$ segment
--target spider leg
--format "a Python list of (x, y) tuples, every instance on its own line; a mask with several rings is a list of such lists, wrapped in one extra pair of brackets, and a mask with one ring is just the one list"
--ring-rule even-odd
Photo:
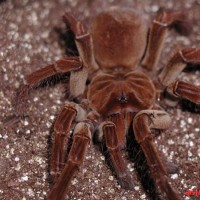
[(126, 189), (133, 190), (134, 188), (134, 184), (131, 177), (128, 173), (126, 168), (126, 164), (123, 158), (121, 150), (120, 142), (118, 137), (118, 133), (116, 127), (114, 123), (110, 121), (104, 121), (100, 126), (100, 133), (105, 141), (106, 146), (108, 150), (112, 164), (118, 178), (119, 182), (122, 187)]
[(149, 70), (153, 70), (156, 66), (159, 59), (163, 47), (165, 36), (169, 28), (174, 28), (179, 32), (183, 34), (187, 34), (189, 31), (189, 23), (186, 19), (186, 15), (180, 12), (165, 11), (163, 10), (158, 13), (157, 17), (153, 20), (153, 23), (149, 33), (147, 47), (145, 55), (141, 63), (142, 66)]
[(52, 149), (51, 162), (51, 174), (52, 178), (55, 182), (61, 171), (65, 163), (66, 145), (67, 144), (70, 133), (71, 126), (74, 121), (78, 118), (83, 118), (86, 113), (85, 112), (81, 107), (71, 102), (64, 106), (64, 107), (59, 114), (55, 122), (54, 127), (54, 140)]
[(183, 98), (188, 100), (196, 104), (200, 104), (200, 88), (192, 85), (183, 81), (180, 81), (178, 80), (174, 82), (169, 86), (168, 85), (167, 90), (170, 94), (174, 95), (179, 98)]
[(65, 192), (70, 182), (74, 176), (79, 170), (80, 166), (83, 162), (84, 157), (86, 153), (86, 151), (91, 140), (91, 136), (90, 125), (84, 122), (81, 122), (76, 125), (74, 132), (74, 134), (72, 146), (69, 153), (68, 160), (61, 174), (57, 180), (55, 184), (51, 190), (48, 197), (48, 200), (60, 200), (64, 199)]
[(79, 54), (83, 62), (84, 68), (80, 71), (76, 71), (71, 73), (70, 78), (70, 88), (71, 94), (73, 97), (77, 97), (83, 93), (85, 89), (85, 84), (88, 77), (88, 71), (92, 72), (91, 73), (95, 71), (99, 68), (95, 60), (93, 52), (93, 46), (92, 39), (89, 32), (86, 29), (82, 23), (76, 19), (73, 15), (69, 13), (65, 13), (63, 17), (64, 20), (67, 25), (69, 25), (75, 36), (75, 42), (78, 49)]
[(192, 85), (183, 81), (175, 80), (176, 78), (189, 63), (195, 64), (200, 63), (200, 49), (191, 48), (187, 48), (181, 50), (174, 55), (170, 60), (166, 66), (162, 71), (158, 77), (160, 82), (163, 86), (167, 87), (167, 91), (171, 94), (172, 94), (178, 97), (187, 99), (199, 105), (200, 101), (200, 88)]
[(92, 111), (87, 115), (87, 117), (83, 122), (79, 122), (75, 127), (73, 135), (73, 140), (66, 164), (52, 189), (51, 190), (48, 197), (48, 200), (62, 200), (64, 197), (66, 191), (72, 179), (77, 173), (79, 171), (80, 167), (83, 162), (84, 158), (93, 134), (98, 124), (98, 121), (99, 115)]
[(82, 65), (82, 63), (79, 57), (63, 57), (63, 58), (57, 61), (53, 64), (47, 66), (43, 68), (38, 70), (27, 76), (26, 76), (25, 80), (25, 84), (21, 85), (17, 92), (15, 103), (15, 116), (24, 116), (27, 107), (27, 103), (31, 89), (36, 88), (41, 82), (47, 78), (60, 73), (71, 72), (69, 71), (77, 70), (81, 69)]
[(171, 121), (169, 116), (166, 112), (162, 111), (152, 110), (143, 110), (136, 115), (134, 119), (133, 126), (135, 136), (137, 141), (140, 145), (144, 153), (153, 178), (161, 190), (163, 192), (166, 194), (167, 200), (181, 200), (181, 198), (177, 192), (176, 191), (176, 190), (171, 187), (168, 181), (167, 172), (162, 162), (157, 153), (153, 143), (153, 139), (151, 133), (151, 128), (160, 129), (165, 129), (169, 127)]
[[(106, 120), (106, 121), (110, 121), (114, 123), (116, 127), (118, 140), (119, 146), (120, 148), (124, 148), (126, 144), (126, 134), (127, 128), (125, 131), (125, 122), (127, 122), (128, 121), (127, 117), (125, 120), (124, 117), (122, 114), (113, 114), (113, 115), (108, 117)], [(130, 126), (130, 121), (129, 119), (129, 124), (128, 126)], [(133, 118), (132, 116), (131, 120), (131, 122)], [(127, 116), (128, 118), (128, 113)]]

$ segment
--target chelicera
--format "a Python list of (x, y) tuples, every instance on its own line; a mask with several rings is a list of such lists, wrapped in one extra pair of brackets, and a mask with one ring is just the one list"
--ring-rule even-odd
[[(82, 23), (70, 14), (66, 13), (64, 17), (65, 22), (69, 25), (74, 34), (79, 56), (75, 56), (71, 57), (65, 56), (53, 64), (47, 66), (31, 74), (26, 77), (26, 83), (20, 87), (16, 103), (16, 116), (22, 116), (25, 112), (26, 103), (30, 90), (49, 77), (61, 73), (70, 72), (70, 97), (67, 104), (63, 107), (55, 122), (54, 129), (54, 139), (52, 147), (51, 165), (50, 169), (54, 185), (48, 196), (48, 200), (59, 200), (63, 199), (72, 178), (77, 174), (86, 154), (88, 147), (95, 132), (97, 132), (99, 141), (105, 144), (108, 150), (111, 161), (120, 185), (126, 189), (134, 190), (134, 185), (131, 176), (127, 171), (126, 163), (122, 155), (122, 149), (125, 148), (126, 134), (129, 129), (133, 129), (134, 135), (144, 153), (152, 176), (155, 183), (168, 200), (178, 200), (182, 199), (176, 190), (169, 184), (167, 171), (154, 146), (152, 132), (153, 129), (162, 130), (169, 128), (171, 120), (170, 116), (159, 106), (159, 102), (157, 97), (165, 91), (177, 98), (184, 98), (196, 104), (200, 104), (200, 88), (194, 86), (181, 80), (177, 80), (177, 77), (188, 63), (200, 63), (200, 49), (190, 48), (182, 49), (175, 53), (159, 74), (152, 80), (152, 74), (158, 74), (155, 69), (158, 62), (163, 45), (165, 35), (169, 28), (175, 28), (183, 33), (188, 32), (188, 27), (184, 16), (181, 12), (163, 11), (159, 11), (149, 30), (141, 18), (131, 9), (112, 8), (108, 11), (101, 13), (94, 18), (88, 31)], [(76, 125), (73, 129), (73, 141), (67, 159), (66, 156), (66, 149), (68, 139), (74, 123)]]

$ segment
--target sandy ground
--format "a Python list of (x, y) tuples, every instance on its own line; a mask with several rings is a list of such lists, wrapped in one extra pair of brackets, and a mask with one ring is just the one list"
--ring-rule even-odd
[[(161, 7), (172, 9), (183, 10), (183, 12), (188, 12), (188, 16), (193, 22), (191, 35), (187, 37), (178, 35), (172, 31), (167, 37), (161, 61), (159, 63), (159, 67), (163, 67), (167, 62), (172, 54), (180, 47), (200, 47), (200, 1), (190, 0), (178, 0), (174, 1), (154, 0), (148, 1), (130, 0), (124, 1), (120, 0), (96, 1), (87, 0), (83, 1), (79, 0), (50, 0), (46, 1), (34, 0), (36, 1), (28, 0), (14, 1), (5, 0), (0, 2), (0, 114), (0, 199), (5, 200), (23, 200), (28, 199), (33, 200), (46, 199), (50, 186), (48, 169), (50, 149), (49, 146), (50, 130), (59, 110), (66, 100), (64, 93), (65, 84), (59, 84), (53, 87), (40, 88), (32, 93), (28, 112), (30, 116), (9, 128), (4, 128), (2, 123), (5, 119), (13, 114), (13, 101), (16, 90), (26, 75), (60, 58), (65, 52), (67, 48), (63, 44), (62, 38), (57, 33), (57, 29), (65, 30), (61, 17), (65, 11), (73, 11), (81, 19), (85, 19), (86, 25), (94, 15), (106, 9), (110, 6), (115, 5), (135, 8), (147, 21), (151, 21), (157, 10)], [(200, 156), (200, 143), (199, 136), (200, 132), (199, 119), (199, 113), (192, 113), (188, 108), (187, 104), (165, 109), (173, 118), (170, 129), (164, 132), (155, 139), (156, 146), (165, 157), (167, 157), (179, 166), (179, 171), (177, 174), (169, 175), (172, 184), (179, 192), (184, 199), (189, 200), (199, 199), (199, 196), (185, 196), (184, 193), (188, 190), (195, 190), (200, 189), (200, 165), (198, 164)], [(66, 195), (66, 199), (97, 200), (95, 199), (136, 200), (159, 199), (159, 195), (154, 199), (152, 190), (148, 195), (148, 191), (143, 189), (140, 179), (143, 178), (138, 175), (134, 162), (128, 161), (128, 167), (135, 180), (135, 191), (128, 191), (123, 189), (119, 186), (115, 177), (109, 168), (104, 157), (101, 153), (98, 148), (91, 144), (81, 171), (73, 180)], [(182, 73), (181, 78), (194, 84), (200, 86), (200, 77), (199, 70), (188, 73)]]

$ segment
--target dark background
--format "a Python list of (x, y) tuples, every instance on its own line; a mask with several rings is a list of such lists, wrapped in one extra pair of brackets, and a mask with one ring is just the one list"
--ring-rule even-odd
[[(182, 47), (200, 47), (200, 1), (190, 0), (163, 1), (159, 0), (150, 1), (129, 0), (125, 1), (119, 0), (114, 0), (104, 1), (98, 0), (94, 1), (90, 0), (50, 0), (46, 1), (36, 0), (21, 0), (11, 1), (5, 0), (0, 2), (0, 122), (0, 199), (22, 199), (33, 199), (37, 200), (45, 198), (49, 190), (48, 172), (49, 154), (49, 141), (50, 130), (59, 110), (65, 101), (64, 84), (59, 84), (54, 87), (41, 88), (32, 93), (32, 99), (29, 105), (29, 117), (23, 120), (9, 128), (3, 128), (2, 122), (13, 113), (13, 101), (16, 90), (26, 75), (60, 58), (68, 49), (59, 35), (58, 30), (64, 31), (65, 27), (61, 17), (65, 11), (72, 11), (87, 24), (94, 15), (106, 9), (110, 6), (115, 5), (126, 7), (131, 7), (138, 11), (149, 23), (155, 15), (157, 10), (161, 7), (169, 9), (181, 10), (187, 13), (188, 17), (191, 21), (192, 33), (187, 37), (179, 35), (172, 31), (168, 34), (161, 59), (159, 63), (159, 68), (163, 67), (176, 50)], [(187, 197), (183, 195), (185, 191), (191, 189), (200, 189), (200, 165), (198, 164), (200, 156), (199, 123), (199, 114), (191, 113), (186, 108), (187, 102), (185, 106), (178, 106), (175, 108), (167, 108), (167, 112), (173, 117), (171, 128), (163, 133), (155, 139), (156, 146), (165, 157), (167, 157), (179, 166), (179, 173), (169, 177), (173, 185), (185, 199), (199, 199), (199, 197)], [(110, 199), (123, 200), (136, 199), (140, 200), (150, 199), (141, 186), (140, 178), (137, 174), (132, 161), (127, 164), (135, 180), (135, 191), (133, 192), (121, 189), (105, 161), (104, 157), (95, 146), (91, 144), (81, 171), (72, 182), (67, 193), (68, 199), (93, 199)], [(194, 84), (200, 86), (200, 77), (199, 70), (188, 73), (181, 73), (181, 78)]]

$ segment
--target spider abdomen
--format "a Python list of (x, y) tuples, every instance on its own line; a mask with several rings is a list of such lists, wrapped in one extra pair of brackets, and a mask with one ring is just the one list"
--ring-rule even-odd
[(131, 72), (124, 74), (120, 73), (118, 74), (112, 75), (104, 73), (96, 76), (92, 81), (88, 91), (88, 98), (91, 105), (97, 112), (103, 115), (108, 115), (116, 113), (129, 112), (137, 112), (141, 110), (150, 108), (153, 104), (155, 100), (156, 93), (155, 88), (152, 82), (144, 73), (140, 72)]

